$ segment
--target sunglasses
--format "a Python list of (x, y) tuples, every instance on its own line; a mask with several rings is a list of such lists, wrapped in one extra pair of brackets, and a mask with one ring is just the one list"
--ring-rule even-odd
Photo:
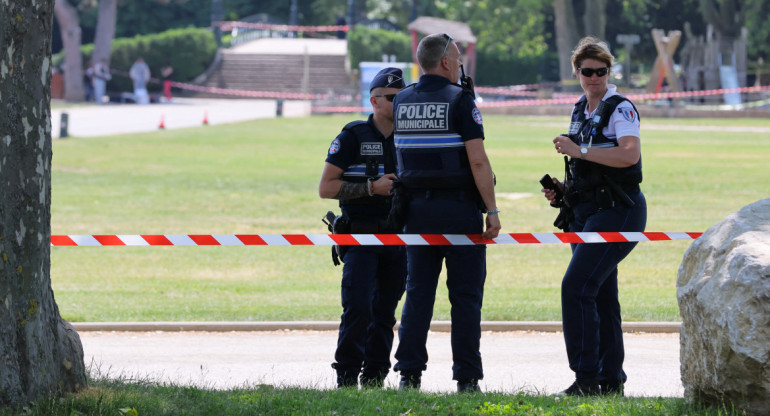
[(442, 57), (446, 55), (449, 46), (453, 40), (453, 38), (449, 35), (445, 33), (445, 34), (442, 35), (445, 37), (447, 41), (443, 50)]
[(385, 97), (389, 102), (393, 102), (394, 98), (395, 98), (396, 94), (386, 94), (384, 95), (375, 95), (372, 97)]
[(608, 74), (610, 68), (604, 67), (601, 68), (578, 68), (578, 70), (583, 76), (591, 78), (595, 73), (598, 77), (602, 77)]

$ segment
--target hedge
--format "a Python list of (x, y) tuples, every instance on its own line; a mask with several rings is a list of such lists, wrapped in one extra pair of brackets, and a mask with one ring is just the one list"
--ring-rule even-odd
[[(110, 62), (111, 70), (126, 73), (124, 77), (114, 72), (113, 77), (107, 87), (108, 91), (133, 91), (131, 79), (127, 75), (132, 64), (141, 56), (150, 68), (151, 73), (154, 78), (160, 78), (160, 70), (167, 62), (175, 69), (172, 77), (175, 81), (188, 82), (204, 72), (213, 61), (217, 51), (217, 45), (214, 35), (210, 30), (201, 28), (184, 28), (182, 29), (172, 29), (158, 34), (138, 35), (132, 38), (118, 38), (113, 41)], [(91, 61), (94, 45), (90, 44), (81, 46), (84, 65)], [(152, 91), (161, 91), (161, 85), (156, 83), (150, 83), (147, 88)], [(65, 59), (61, 51), (54, 59), (54, 65), (58, 65)]]
[[(536, 57), (504, 59), (497, 55), (480, 51), (478, 53), (475, 80), (476, 85), (491, 86), (502, 86), (552, 81), (559, 81), (558, 56), (553, 52), (548, 52)], [(395, 55), (398, 62), (412, 62), (411, 51), (411, 35), (379, 29), (372, 29), (357, 24), (348, 34), (348, 49), (352, 68), (357, 70), (361, 61), (382, 61), (382, 55)]]

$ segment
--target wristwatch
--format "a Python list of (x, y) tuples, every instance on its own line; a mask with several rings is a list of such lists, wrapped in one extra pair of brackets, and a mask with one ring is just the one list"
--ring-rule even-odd
[(581, 155), (581, 159), (585, 159), (587, 155), (588, 149), (588, 147), (581, 147), (580, 149)]

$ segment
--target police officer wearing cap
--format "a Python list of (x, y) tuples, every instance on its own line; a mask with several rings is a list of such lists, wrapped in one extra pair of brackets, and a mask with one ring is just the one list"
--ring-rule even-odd
[[(580, 41), (572, 56), (572, 66), (585, 94), (573, 108), (569, 134), (556, 137), (553, 141), (556, 152), (568, 156), (566, 183), (554, 182), (564, 193), (564, 200), (559, 202), (553, 190), (543, 190), (547, 199), (567, 210), (568, 230), (574, 232), (642, 232), (646, 225), (646, 202), (639, 186), (642, 180), (642, 171), (639, 115), (633, 103), (616, 92), (616, 86), (607, 83), (614, 59), (605, 43), (588, 36)], [(602, 394), (621, 395), (626, 376), (623, 370), (624, 352), (620, 305), (618, 299), (618, 265), (631, 251), (637, 243), (572, 244), (573, 255), (562, 281), (561, 297), (564, 335), (569, 364), (576, 377), (574, 383), (560, 394), (580, 396)]]
[[(461, 65), (459, 48), (448, 34), (434, 34), (421, 39), (417, 49), (417, 59), (424, 73), (418, 83), (401, 91), (394, 100), (395, 139), (399, 179), (405, 188), (409, 200), (405, 216), (405, 234), (481, 234), (484, 239), (496, 238), (501, 228), (494, 193), (494, 176), (484, 148), (484, 135), (481, 115), (474, 102), (472, 90), (459, 86)], [(451, 306), (451, 343), (453, 354), (453, 379), (457, 381), (458, 391), (480, 391), (478, 381), (484, 377), (480, 352), (481, 311), (486, 269), (486, 245), (454, 246), (441, 245), (421, 246), (407, 246), (408, 276), (394, 369), (401, 372), (400, 388), (419, 388), (422, 374), (428, 361), (426, 344), (442, 262), (446, 262), (447, 284)]]
[[(318, 191), (322, 198), (338, 199), (342, 212), (342, 217), (349, 225), (345, 233), (378, 234), (397, 233), (396, 229), (387, 225), (387, 218), (391, 207), (393, 183), (396, 179), (395, 152), (393, 138), (393, 111), (392, 102), (396, 93), (404, 87), (402, 72), (399, 68), (385, 68), (378, 73), (370, 83), (371, 103), (374, 111), (367, 121), (354, 121), (346, 125), (330, 145)], [(395, 310), (404, 290), (406, 275), (406, 250), (399, 246), (349, 246), (341, 258), (344, 262), (341, 286), (342, 313), (335, 359), (332, 367), (336, 370), (338, 388), (357, 387), (359, 375), (362, 387), (381, 388), (390, 367), (390, 355), (394, 336)]]

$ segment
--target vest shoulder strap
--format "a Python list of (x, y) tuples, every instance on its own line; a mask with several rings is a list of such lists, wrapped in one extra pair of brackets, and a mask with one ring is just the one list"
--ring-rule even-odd
[(343, 131), (349, 131), (353, 133), (359, 140), (363, 138), (368, 138), (372, 136), (371, 130), (368, 126), (366, 121), (361, 120), (357, 120), (349, 123), (343, 127)]

